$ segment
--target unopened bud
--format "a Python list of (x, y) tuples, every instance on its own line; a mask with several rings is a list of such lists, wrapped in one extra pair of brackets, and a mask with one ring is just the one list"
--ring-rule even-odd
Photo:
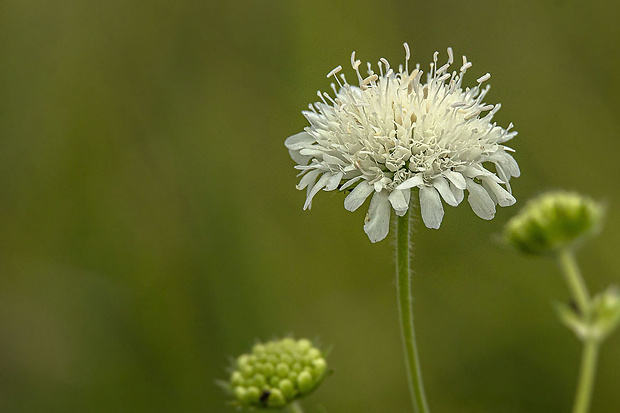
[(507, 223), (504, 234), (505, 240), (523, 252), (531, 254), (544, 254), (553, 253), (559, 250), (576, 246), (583, 239), (593, 234), (600, 228), (604, 213), (604, 208), (598, 203), (589, 198), (574, 193), (562, 192), (551, 192), (543, 195), (531, 201), (514, 217)]
[(237, 358), (228, 386), (237, 400), (237, 405), (242, 406), (260, 408), (276, 408), (283, 407), (295, 400), (315, 390), (324, 378), (327, 371), (327, 364), (321, 351), (317, 348), (307, 339), (295, 340), (291, 338), (283, 339), (254, 345), (250, 354), (245, 354)]

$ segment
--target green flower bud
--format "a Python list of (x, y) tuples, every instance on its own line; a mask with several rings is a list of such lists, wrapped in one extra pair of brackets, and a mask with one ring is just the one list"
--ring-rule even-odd
[(300, 390), (300, 392), (306, 393), (310, 391), (311, 391), (313, 384), (313, 379), (311, 374), (307, 371), (302, 371), (298, 376), (297, 381), (298, 387)]
[(319, 376), (324, 374), (327, 368), (327, 365), (326, 360), (320, 357), (314, 360), (313, 359), (312, 366), (313, 364), (315, 374)]
[(287, 377), (290, 371), (289, 367), (287, 364), (283, 363), (279, 363), (276, 367), (277, 374), (281, 377)]
[(584, 238), (593, 234), (600, 228), (604, 213), (604, 208), (598, 203), (588, 198), (574, 193), (562, 192), (551, 192), (543, 195), (531, 201), (514, 217), (506, 225), (504, 236), (508, 242), (523, 252), (531, 254), (543, 254), (554, 253), (561, 249), (574, 247)]
[(271, 377), (270, 376), (269, 382), (271, 387), (278, 387), (279, 383), (281, 379), (279, 376), (275, 375)]
[(327, 370), (327, 364), (322, 352), (306, 339), (296, 340), (289, 338), (254, 345), (251, 352), (238, 357), (233, 367), (228, 386), (232, 391), (238, 406), (261, 408), (280, 408), (305, 395), (315, 390), (325, 377)]
[(282, 380), (281, 380), (279, 384), (279, 388), (282, 392), (283, 396), (288, 399), (293, 399), (296, 395), (296, 390), (293, 384), (290, 380), (286, 379)]
[(247, 404), (252, 404), (258, 402), (261, 394), (261, 391), (256, 387), (253, 386), (248, 388), (247, 389), (245, 396), (245, 400)]
[(282, 393), (279, 389), (276, 388), (264, 393), (267, 397), (267, 406), (270, 407), (282, 407), (286, 405), (287, 401)]
[(263, 364), (261, 369), (265, 377), (270, 377), (274, 375), (275, 369), (274, 365), (272, 363), (266, 362), (268, 363)]

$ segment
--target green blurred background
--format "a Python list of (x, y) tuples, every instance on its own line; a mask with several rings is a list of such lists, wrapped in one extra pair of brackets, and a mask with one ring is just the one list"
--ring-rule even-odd
[[(402, 42), (410, 43), (413, 61), (426, 67), (434, 51), (451, 46), (474, 62), (468, 84), (487, 71), (493, 74), (488, 102), (504, 105), (496, 117), (501, 126), (513, 121), (520, 135), (512, 142), (523, 175), (512, 184), (519, 204), (500, 211), (491, 223), (478, 219), (467, 206), (447, 208), (441, 231), (427, 230), (418, 219), (415, 237), (415, 303), (419, 341), (430, 404), (434, 412), (568, 412), (572, 403), (580, 350), (579, 342), (556, 320), (550, 301), (569, 297), (553, 261), (523, 258), (498, 242), (502, 226), (526, 200), (547, 189), (576, 189), (609, 203), (605, 231), (579, 253), (590, 288), (597, 290), (620, 281), (618, 172), (620, 91), (619, 2), (562, 0), (531, 1), (291, 1), (277, 0), (215, 2), (211, 0), (93, 1), (0, 0), (0, 411), (14, 412), (229, 412), (226, 396), (213, 382), (225, 377), (229, 358), (249, 349), (253, 341), (292, 333), (316, 339), (333, 349), (329, 361), (337, 373), (304, 403), (307, 411), (384, 413), (410, 411), (395, 304), (393, 241), (371, 245), (362, 229), (365, 207), (352, 214), (343, 209), (343, 194), (320, 193), (311, 212), (301, 210), (305, 194), (294, 189), (298, 178), (282, 141), (307, 125), (301, 111), (330, 85), (324, 75), (339, 63), (347, 67), (352, 49), (361, 60), (403, 62)], [(604, 345), (592, 412), (620, 412), (620, 333)]]

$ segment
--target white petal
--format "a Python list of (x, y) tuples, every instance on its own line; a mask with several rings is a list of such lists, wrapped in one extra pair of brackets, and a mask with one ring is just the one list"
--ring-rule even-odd
[(442, 177), (439, 177), (433, 180), (433, 185), (445, 201), (448, 204), (452, 206), (457, 206), (458, 203), (454, 195), (450, 189), (450, 186), (446, 180)]
[(327, 154), (323, 154), (322, 159), (327, 163), (331, 165), (335, 165), (342, 166), (346, 165), (346, 162), (334, 156)]
[(500, 159), (499, 163), (500, 163), (505, 171), (510, 175), (516, 177), (520, 177), (520, 170), (518, 165), (515, 159), (509, 154), (504, 152)]
[(500, 179), (509, 187), (509, 181), (511, 176), (507, 174), (499, 163), (497, 163), (495, 164), (497, 173)]
[(468, 178), (467, 183), (467, 189), (469, 192), (468, 201), (474, 213), (485, 220), (489, 220), (493, 218), (495, 214), (495, 203), (484, 188), (476, 183), (472, 180)]
[(295, 151), (289, 148), (288, 153), (295, 162), (299, 165), (308, 165), (308, 161), (313, 158), (312, 157), (312, 156), (303, 155), (298, 152), (300, 151)]
[(461, 189), (466, 189), (466, 183), (465, 179), (461, 173), (449, 170), (444, 172), (444, 176), (453, 184), (456, 188)]
[(306, 201), (303, 208), (305, 210), (311, 208), (312, 200), (315, 195), (324, 187), (332, 176), (332, 174), (328, 172), (325, 172), (316, 183), (313, 187), (308, 186), (308, 193)]
[(391, 209), (387, 191), (375, 192), (371, 200), (368, 212), (365, 219), (364, 230), (368, 236), (371, 242), (375, 243), (384, 239), (387, 235), (389, 231), (389, 226)]
[(324, 189), (326, 191), (331, 191), (337, 188), (342, 178), (343, 174), (342, 172), (338, 172), (338, 173), (333, 174), (329, 180), (328, 181)]
[(312, 156), (304, 155), (300, 155), (300, 150), (307, 147), (311, 145), (315, 142), (315, 139), (306, 132), (302, 132), (285, 139), (285, 145), (289, 150), (289, 154), (296, 163), (300, 165), (307, 165)]
[[(506, 184), (509, 179), (512, 176), (516, 177), (520, 176), (520, 170), (518, 165), (514, 158), (508, 153), (505, 151), (511, 149), (506, 147), (503, 151), (499, 151), (491, 156), (489, 156), (488, 160), (495, 163), (498, 174)], [(499, 172), (500, 169), (504, 171), (507, 176), (506, 180)]]
[(422, 186), (419, 191), (421, 213), (424, 224), (429, 228), (437, 229), (439, 228), (443, 218), (444, 212), (440, 197), (437, 191), (433, 187)]
[(316, 141), (311, 135), (306, 132), (301, 132), (291, 136), (285, 140), (285, 146), (289, 149), (298, 151), (309, 146)]
[(407, 189), (403, 190), (396, 189), (391, 192), (388, 198), (393, 208), (397, 211), (405, 211), (408, 209), (411, 190)]
[(374, 190), (373, 186), (368, 184), (367, 181), (361, 181), (348, 195), (344, 201), (344, 206), (346, 210), (350, 211), (354, 211), (362, 205), (366, 199)]
[(473, 178), (481, 176), (490, 176), (494, 175), (493, 173), (487, 170), (483, 167), (480, 165), (471, 165), (464, 168), (463, 175), (467, 176), (465, 177)]
[(415, 175), (403, 182), (395, 188), (398, 189), (407, 189), (412, 188), (415, 186), (421, 185), (424, 183), (424, 179), (421, 174)]
[(309, 146), (311, 147), (306, 147), (299, 150), (299, 153), (302, 155), (309, 156), (313, 156), (321, 158), (323, 157), (325, 153), (325, 149), (317, 149), (317, 147), (313, 147)]
[(350, 179), (342, 185), (341, 184), (340, 190), (342, 191), (344, 190), (358, 181), (364, 176), (361, 175)]
[(456, 203), (459, 204), (463, 201), (463, 198), (465, 198), (465, 191), (455, 186), (450, 181), (450, 191), (451, 189), (453, 196), (454, 194), (454, 199), (456, 199)]
[(489, 193), (494, 196), (496, 201), (500, 206), (505, 207), (515, 204), (516, 200), (508, 191), (492, 180), (484, 179), (483, 182), (486, 190), (491, 192)]
[(455, 197), (457, 204), (459, 204), (463, 201), (464, 197), (464, 190), (456, 187), (456, 186), (451, 183), (450, 184), (450, 188)]
[(322, 171), (318, 169), (314, 169), (303, 176), (299, 183), (296, 187), (296, 189), (301, 190), (305, 188), (310, 185), (311, 186), (313, 185), (316, 180), (318, 176)]
[(396, 215), (400, 217), (402, 217), (407, 213), (407, 209), (403, 210), (395, 210)]

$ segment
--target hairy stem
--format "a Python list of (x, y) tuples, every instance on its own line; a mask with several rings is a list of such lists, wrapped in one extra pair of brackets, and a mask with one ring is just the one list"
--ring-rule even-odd
[(410, 213), (409, 211), (402, 217), (398, 217), (397, 232), (397, 287), (398, 303), (401, 328), (405, 353), (405, 359), (408, 377), (409, 386), (415, 412), (420, 413), (428, 413), (429, 411), (424, 392), (422, 377), (414, 331), (411, 289), (411, 257), (410, 234)]
[(559, 252), (559, 263), (566, 280), (568, 286), (581, 314), (586, 314), (589, 308), (590, 298), (588, 290), (583, 280), (573, 252), (567, 248)]
[(599, 347), (599, 342), (594, 340), (589, 340), (584, 343), (582, 355), (579, 381), (573, 409), (573, 413), (588, 413), (594, 382), (597, 364), (598, 351)]
[[(597, 339), (586, 338), (582, 340), (584, 345), (582, 352), (579, 380), (573, 409), (573, 413), (587, 413), (589, 409), (597, 365), (598, 353), (600, 343)], [(587, 318), (590, 310), (591, 302), (590, 295), (581, 274), (573, 252), (567, 248), (558, 253), (559, 263), (566, 280), (569, 289), (582, 317)]]

